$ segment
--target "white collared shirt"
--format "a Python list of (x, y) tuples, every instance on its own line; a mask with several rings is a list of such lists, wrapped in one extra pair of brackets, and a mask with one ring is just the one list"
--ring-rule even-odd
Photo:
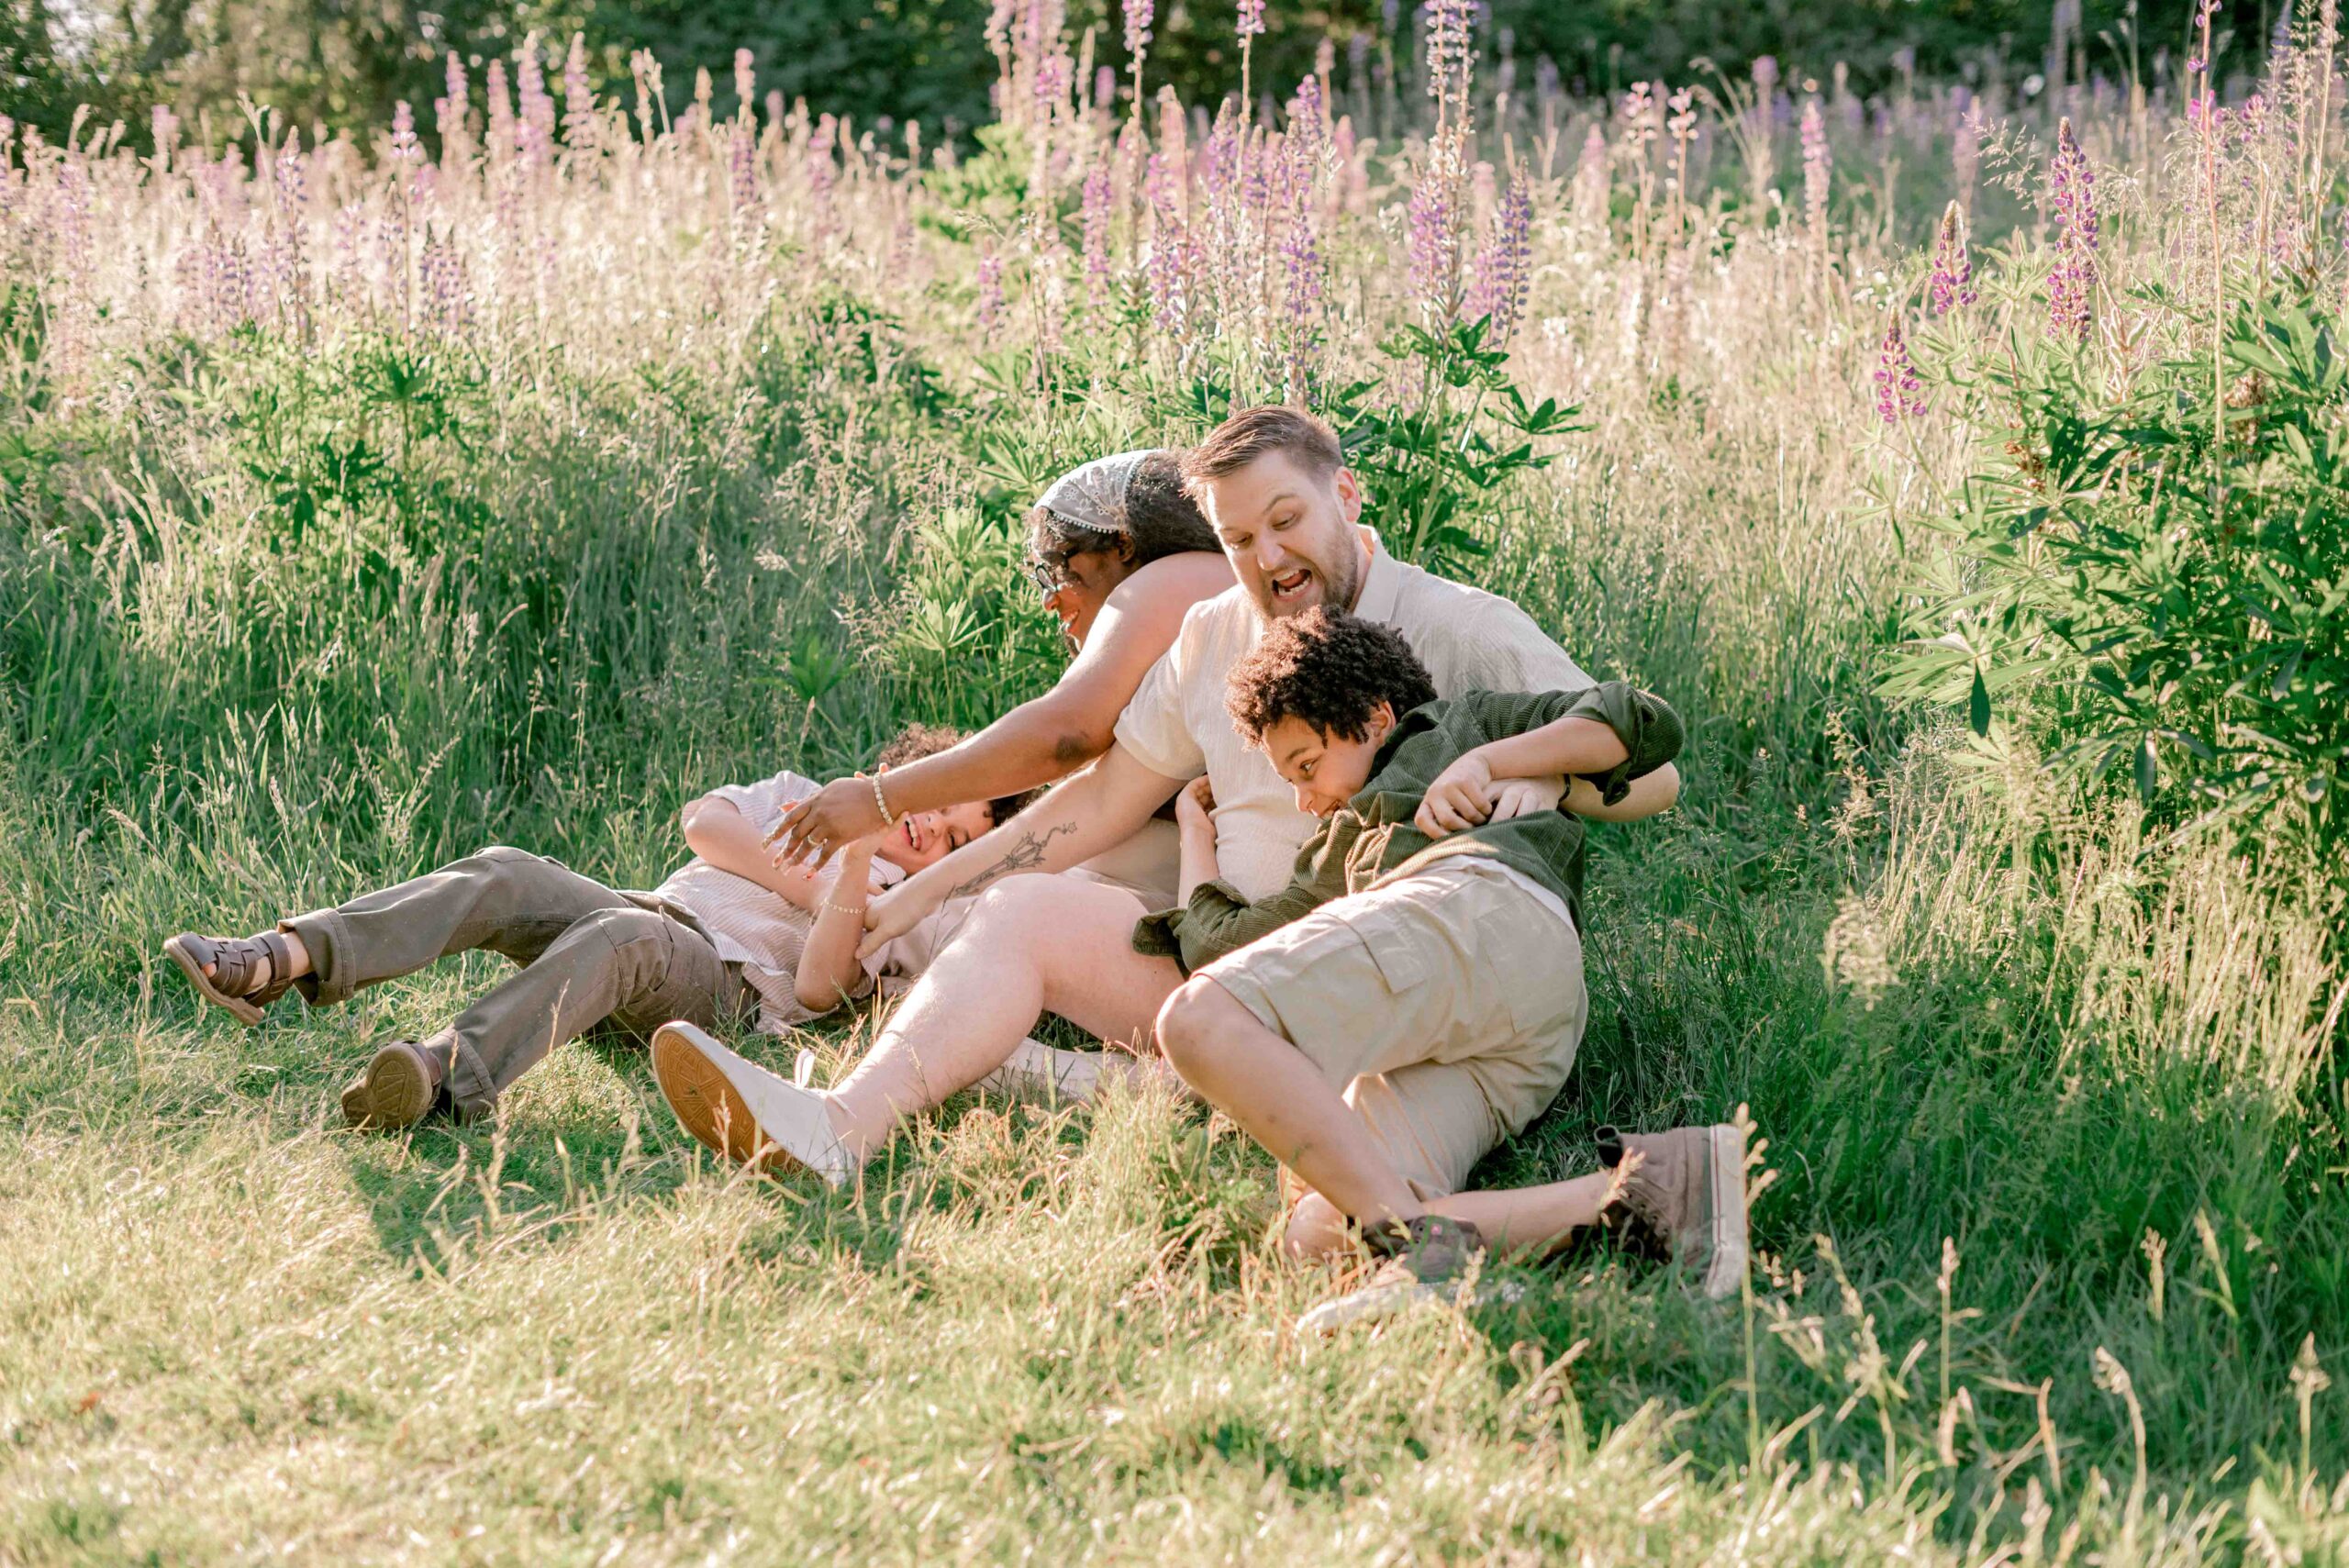
[[(1236, 586), (1189, 609), (1174, 643), (1145, 676), (1116, 725), (1116, 741), (1137, 762), (1165, 777), (1186, 780), (1207, 773), (1214, 793), (1219, 869), (1225, 880), (1252, 900), (1270, 895), (1289, 882), (1297, 853), (1313, 829), (1314, 818), (1296, 806), (1294, 787), (1282, 780), (1265, 754), (1243, 743), (1224, 705), (1229, 673), (1261, 638), (1267, 623), (1243, 588)], [(1466, 691), (1579, 691), (1596, 684), (1519, 606), (1505, 599), (1397, 561), (1383, 549), (1374, 529), (1362, 528), (1371, 555), (1353, 614), (1398, 629), (1431, 673), (1439, 697)]]

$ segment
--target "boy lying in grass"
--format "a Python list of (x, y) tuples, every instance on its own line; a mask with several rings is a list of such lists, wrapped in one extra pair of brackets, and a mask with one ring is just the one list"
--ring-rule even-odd
[[(290, 988), (319, 1006), (472, 948), (496, 951), (523, 966), (428, 1040), (386, 1043), (340, 1096), (348, 1122), (384, 1129), (410, 1127), (439, 1106), (465, 1118), (488, 1111), (500, 1093), (561, 1042), (605, 1027), (640, 1040), (672, 1018), (707, 1024), (755, 1012), (760, 1029), (776, 1034), (868, 990), (886, 976), (924, 967), (940, 934), (921, 926), (861, 964), (854, 955), (868, 893), (939, 860), (1019, 809), (1018, 798), (901, 815), (821, 873), (776, 865), (763, 841), (789, 806), (817, 792), (816, 783), (786, 771), (753, 785), (720, 787), (685, 806), (683, 834), (695, 857), (651, 893), (618, 891), (523, 850), (493, 846), (431, 873), (330, 909), (289, 917), (245, 940), (179, 933), (164, 948), (202, 996), (251, 1026)], [(963, 739), (959, 732), (914, 725), (880, 753), (884, 769), (941, 751)]]
[(1335, 1251), (1350, 1221), (1386, 1264), (1365, 1290), (1315, 1309), (1305, 1326), (1320, 1329), (1392, 1310), (1454, 1277), (1487, 1247), (1542, 1253), (1616, 1210), (1651, 1229), (1714, 1297), (1736, 1289), (1746, 1257), (1742, 1134), (1734, 1126), (1687, 1127), (1652, 1137), (1601, 1133), (1602, 1171), (1570, 1181), (1511, 1191), (1459, 1192), (1476, 1161), (1545, 1109), (1570, 1069), (1586, 1016), (1579, 929), (1584, 826), (1573, 814), (1520, 809), (1510, 783), (1563, 775), (1591, 777), (1608, 803), (1678, 752), (1682, 726), (1663, 700), (1614, 681), (1580, 693), (1469, 693), (1440, 701), (1420, 662), (1395, 629), (1319, 608), (1274, 624), (1228, 682), (1231, 717), (1324, 824), (1301, 851), (1290, 886), (1252, 905), (1216, 879), (1212, 805), (1200, 780), (1180, 798), (1183, 907), (1142, 921), (1136, 945), (1177, 955), (1191, 977), (1159, 1013), (1157, 1035), (1169, 1063), (1311, 1189), (1288, 1233), (1299, 1251)]

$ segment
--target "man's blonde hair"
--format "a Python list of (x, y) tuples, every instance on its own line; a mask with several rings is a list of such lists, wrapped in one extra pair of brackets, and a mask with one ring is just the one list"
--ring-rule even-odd
[(1342, 452), (1338, 435), (1327, 420), (1288, 406), (1268, 405), (1247, 408), (1230, 416), (1183, 458), (1182, 470), (1184, 490), (1195, 499), (1203, 501), (1205, 487), (1273, 452), (1286, 452), (1319, 479), (1325, 479), (1343, 465)]

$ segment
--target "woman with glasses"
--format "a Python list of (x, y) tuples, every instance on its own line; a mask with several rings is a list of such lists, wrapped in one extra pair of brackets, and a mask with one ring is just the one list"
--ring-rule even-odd
[[(1232, 586), (1233, 577), (1209, 524), (1181, 487), (1176, 450), (1130, 451), (1089, 462), (1053, 482), (1029, 514), (1031, 575), (1047, 610), (1054, 615), (1075, 658), (1056, 686), (951, 749), (888, 773), (879, 799), (871, 779), (837, 779), (787, 812), (774, 838), (783, 860), (811, 856), (818, 865), (839, 849), (884, 827), (885, 815), (935, 809), (941, 803), (991, 798), (1048, 784), (1088, 763), (1109, 749), (1118, 717), (1148, 670), (1170, 646), (1189, 607)], [(1161, 824), (1092, 864), (1096, 873), (1131, 887), (1155, 908), (1172, 904), (1176, 867), (1172, 822)]]

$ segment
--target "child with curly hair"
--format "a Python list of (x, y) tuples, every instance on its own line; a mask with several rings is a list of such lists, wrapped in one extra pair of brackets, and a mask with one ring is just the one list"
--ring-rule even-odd
[(1581, 817), (1556, 809), (1559, 780), (1598, 817), (1679, 751), (1681, 722), (1662, 698), (1615, 681), (1577, 692), (1467, 693), (1439, 700), (1428, 671), (1395, 628), (1318, 607), (1275, 623), (1229, 676), (1226, 704), (1243, 739), (1263, 751), (1321, 826), (1300, 852), (1290, 885), (1252, 904), (1219, 877), (1205, 780), (1180, 795), (1182, 906), (1141, 922), (1136, 946), (1177, 956), (1190, 976), (1159, 1013), (1157, 1037), (1170, 1064), (1310, 1188), (1289, 1227), (1292, 1250), (1313, 1254), (1341, 1247), (1349, 1225), (1388, 1263), (1368, 1288), (1308, 1314), (1311, 1329), (1383, 1314), (1450, 1283), (1488, 1247), (1540, 1251), (1618, 1214), (1643, 1222), (1715, 1296), (1735, 1288), (1746, 1258), (1742, 1134), (1732, 1125), (1683, 1128), (1655, 1136), (1601, 1134), (1604, 1170), (1570, 1181), (1511, 1191), (1460, 1191), (1475, 1162), (1546, 1108), (1571, 1068), (1586, 1016), (1580, 934), (1584, 829)]

